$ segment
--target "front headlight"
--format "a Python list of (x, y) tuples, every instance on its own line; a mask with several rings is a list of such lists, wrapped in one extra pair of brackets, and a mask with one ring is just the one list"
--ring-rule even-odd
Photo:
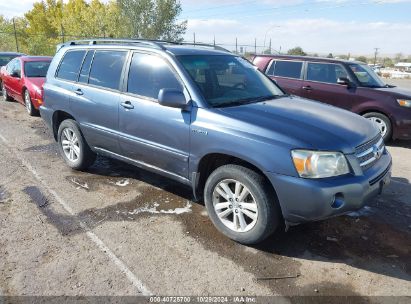
[(345, 155), (339, 152), (324, 152), (304, 150), (293, 150), (291, 153), (295, 167), (300, 177), (307, 178), (323, 178), (337, 176), (346, 174), (350, 172), (350, 170)]
[(397, 99), (398, 104), (403, 107), (406, 107), (411, 108), (411, 100), (399, 99)]

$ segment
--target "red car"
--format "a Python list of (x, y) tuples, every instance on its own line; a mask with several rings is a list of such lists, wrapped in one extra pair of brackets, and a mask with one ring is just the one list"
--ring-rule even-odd
[(3, 99), (6, 101), (10, 101), (13, 99), (24, 105), (31, 116), (38, 115), (39, 111), (38, 110), (42, 102), (42, 87), (45, 81), (46, 76), (52, 57), (32, 56), (23, 56), (12, 59), (6, 66), (1, 68), (0, 74), (2, 81), (2, 89)]

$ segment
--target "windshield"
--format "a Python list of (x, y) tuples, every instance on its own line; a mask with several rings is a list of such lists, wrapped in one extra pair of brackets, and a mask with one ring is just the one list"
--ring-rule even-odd
[(199, 88), (209, 105), (213, 107), (223, 107), (246, 104), (275, 98), (281, 96), (285, 94), (268, 78), (263, 74), (255, 69), (253, 65), (246, 60), (242, 58), (230, 55), (183, 55), (178, 57), (179, 60), (195, 82)]
[(366, 65), (354, 64), (349, 64), (349, 66), (355, 75), (361, 86), (368, 87), (385, 87), (386, 85), (370, 67)]
[(24, 63), (24, 72), (26, 77), (46, 77), (47, 72), (50, 64), (50, 61), (30, 61)]
[(8, 64), (10, 61), (16, 57), (18, 56), (16, 55), (0, 55), (0, 66), (4, 66)]

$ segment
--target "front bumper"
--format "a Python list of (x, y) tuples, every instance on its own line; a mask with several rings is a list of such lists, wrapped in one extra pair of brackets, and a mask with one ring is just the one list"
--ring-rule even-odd
[(396, 115), (390, 119), (394, 122), (393, 130), (393, 139), (410, 140), (411, 140), (411, 109), (402, 109), (405, 110), (401, 114), (401, 116)]
[(305, 179), (297, 177), (266, 173), (276, 191), (285, 221), (290, 225), (311, 221), (319, 220), (350, 212), (362, 208), (366, 203), (379, 194), (385, 186), (389, 184), (391, 175), (391, 156), (387, 151), (374, 166), (366, 171), (361, 175), (356, 175), (352, 174), (338, 177), (318, 180), (312, 179)]

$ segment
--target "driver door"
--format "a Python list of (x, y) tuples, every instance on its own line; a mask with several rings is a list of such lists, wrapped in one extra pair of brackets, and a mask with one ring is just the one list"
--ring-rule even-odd
[(359, 98), (355, 86), (349, 87), (345, 85), (341, 85), (337, 83), (337, 79), (342, 77), (349, 78), (348, 74), (344, 66), (336, 63), (320, 62), (307, 62), (307, 65), (305, 79), (302, 88), (302, 96), (306, 98), (322, 102), (345, 109), (350, 110), (355, 106)]
[(188, 178), (189, 141), (191, 118), (191, 111), (163, 106), (158, 103), (158, 94), (161, 89), (177, 89), (184, 92), (184, 87), (172, 66), (163, 57), (144, 53), (135, 52), (132, 56), (127, 76), (125, 90), (120, 99), (119, 112), (120, 148), (123, 155), (143, 165), (173, 176)]

